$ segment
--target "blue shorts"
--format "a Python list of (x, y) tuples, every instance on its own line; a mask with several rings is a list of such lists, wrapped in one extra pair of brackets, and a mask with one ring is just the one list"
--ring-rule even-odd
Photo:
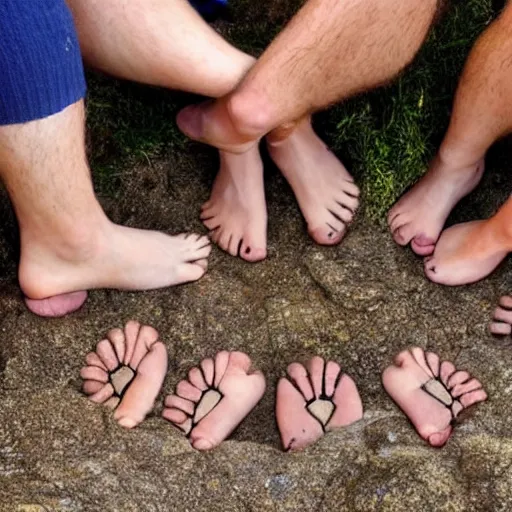
[[(83, 66), (77, 34), (72, 16), (64, 0), (0, 0), (0, 126), (26, 122), (47, 117), (60, 111), (84, 97), (86, 89)], [(226, 4), (228, 0), (191, 0), (192, 5), (204, 16), (213, 15), (218, 7)]]
[(63, 0), (0, 0), (0, 125), (15, 124), (43, 118), (56, 113), (84, 97), (86, 88), (81, 54), (72, 15)]

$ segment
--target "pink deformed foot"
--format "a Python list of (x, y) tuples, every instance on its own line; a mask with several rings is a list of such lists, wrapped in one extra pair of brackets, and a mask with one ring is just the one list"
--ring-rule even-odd
[(167, 351), (165, 345), (159, 341), (159, 334), (153, 327), (142, 325), (135, 321), (129, 321), (123, 330), (118, 328), (109, 331), (107, 338), (102, 340), (97, 344), (96, 351), (88, 354), (86, 358), (87, 366), (81, 369), (80, 376), (84, 379), (83, 390), (93, 402), (104, 404), (115, 410), (114, 417), (122, 427), (132, 428), (141, 423), (153, 407), (156, 398), (161, 388), (167, 369)]
[(175, 394), (166, 396), (164, 409), (162, 416), (185, 433), (196, 450), (209, 450), (214, 448), (227, 438), (262, 398), (265, 388), (265, 379), (260, 371), (251, 371), (251, 359), (243, 352), (231, 352), (223, 351), (216, 354), (215, 359), (206, 359), (201, 362), (199, 367), (194, 367), (189, 371), (188, 380), (183, 380), (178, 383)]
[(424, 263), (425, 273), (428, 279), (436, 283), (452, 286), (474, 283), (484, 278), (493, 272), (509, 253), (509, 246), (500, 235), (496, 233), (496, 228), (492, 220), (480, 220), (453, 225), (444, 231), (436, 245), (434, 254), (425, 258)]
[(450, 437), (455, 420), (462, 410), (476, 403), (487, 399), (487, 395), (480, 382), (465, 371), (458, 371), (450, 361), (440, 361), (438, 355), (430, 352), (426, 353), (421, 348), (415, 347), (397, 354), (393, 365), (389, 367), (383, 372), (382, 379), (384, 387), (391, 397), (408, 417), (415, 427), (421, 437), (435, 447), (442, 447)]
[(363, 407), (358, 391), (354, 382), (350, 377), (342, 373), (339, 365), (332, 361), (325, 362), (321, 357), (314, 357), (307, 363), (306, 367), (299, 363), (293, 363), (289, 365), (287, 371), (289, 378), (281, 378), (277, 388), (276, 411), (277, 424), (280, 432), (283, 449), (287, 451), (293, 451), (300, 450), (315, 442), (323, 436), (325, 432), (340, 427), (347, 426), (361, 419), (363, 415)]
[(54, 296), (49, 298), (36, 300), (25, 297), (25, 304), (29, 310), (39, 316), (46, 317), (61, 317), (80, 309), (85, 302), (88, 295), (86, 291), (78, 291)]
[(499, 304), (496, 308), (493, 314), (493, 320), (489, 327), (491, 333), (500, 336), (509, 336), (512, 332), (512, 296), (504, 296), (499, 299)]
[(439, 236), (450, 213), (457, 203), (477, 186), (484, 172), (484, 161), (481, 160), (473, 164), (461, 166), (453, 162), (448, 164), (438, 154), (431, 164), (427, 173), (416, 183), (412, 189), (403, 195), (390, 211), (388, 217), (388, 223), (393, 237), (396, 243), (403, 246), (410, 243), (414, 252), (421, 256), (427, 256), (433, 253)]

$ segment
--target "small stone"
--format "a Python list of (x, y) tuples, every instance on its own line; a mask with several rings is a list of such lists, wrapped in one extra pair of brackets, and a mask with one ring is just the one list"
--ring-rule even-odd
[(329, 400), (325, 400), (319, 399), (307, 406), (310, 413), (316, 418), (325, 426), (330, 418), (333, 412), (335, 405)]
[(111, 375), (111, 381), (115, 391), (119, 395), (121, 395), (125, 389), (131, 382), (135, 376), (135, 372), (127, 366), (123, 366)]
[(222, 396), (217, 390), (210, 389), (202, 397), (200, 402), (197, 407), (194, 417), (194, 424), (196, 424), (210, 412), (211, 412), (216, 405), (220, 402)]
[(446, 405), (449, 406), (453, 403), (453, 399), (450, 394), (438, 380), (432, 379), (425, 384), (425, 388), (427, 391), (429, 393)]

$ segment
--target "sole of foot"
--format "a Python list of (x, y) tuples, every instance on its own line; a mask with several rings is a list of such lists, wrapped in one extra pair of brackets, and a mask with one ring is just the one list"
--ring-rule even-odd
[(58, 259), (53, 249), (39, 252), (37, 258), (22, 250), (19, 274), (20, 285), (26, 296), (25, 302), (28, 309), (39, 316), (50, 317), (63, 316), (79, 309), (87, 299), (86, 289), (101, 288), (110, 288), (135, 291), (168, 287), (197, 280), (203, 276), (207, 268), (207, 259), (211, 251), (211, 244), (207, 237), (194, 234), (183, 234), (172, 236), (159, 232), (136, 229), (111, 224), (106, 227), (107, 234), (87, 259)]
[(83, 306), (87, 299), (88, 295), (87, 291), (78, 291), (76, 292), (66, 293), (43, 299), (36, 300), (25, 297), (24, 300), (27, 307), (31, 312), (39, 316), (53, 318), (62, 317), (78, 310)]
[(191, 369), (188, 374), (188, 379), (180, 381), (176, 388), (176, 393), (166, 397), (162, 416), (183, 432), (188, 438), (193, 448), (202, 451), (211, 450), (224, 441), (261, 400), (265, 390), (265, 379), (261, 372), (251, 370), (251, 360), (245, 353), (223, 351), (216, 354), (215, 359), (204, 359), (199, 366)]
[(413, 251), (420, 256), (430, 256), (434, 251), (436, 243), (451, 211), (460, 200), (474, 190), (480, 181), (484, 171), (484, 160), (464, 168), (456, 168), (443, 163), (437, 155), (428, 171), (412, 189), (403, 195), (390, 211), (388, 215), (388, 224), (393, 237), (396, 243), (402, 246), (410, 244)]
[(489, 221), (474, 221), (455, 225), (445, 230), (438, 241), (433, 255), (425, 258), (424, 263), (425, 274), (429, 280), (436, 283), (451, 286), (455, 286), (473, 283), (485, 278), (495, 270), (508, 254), (508, 250), (493, 233), (489, 226)]
[(158, 332), (153, 328), (130, 320), (123, 329), (117, 328), (109, 331), (106, 338), (97, 343), (96, 350), (86, 356), (86, 365), (80, 372), (83, 381), (83, 390), (90, 400), (115, 410), (114, 417), (120, 425), (126, 428), (132, 428), (140, 424), (151, 410), (163, 383), (167, 369), (167, 351), (165, 345), (159, 341)]
[(487, 399), (487, 395), (480, 382), (466, 371), (459, 370), (449, 361), (441, 361), (437, 354), (425, 351), (417, 346), (397, 355), (392, 366), (386, 368), (382, 376), (382, 381), (386, 391), (407, 416), (414, 426), (421, 437), (434, 447), (442, 447), (449, 439), (457, 416), (465, 409), (476, 403)]
[(512, 332), (512, 296), (504, 296), (500, 298), (499, 303), (493, 313), (493, 320), (489, 327), (491, 333), (498, 336), (509, 336)]
[(305, 366), (296, 362), (289, 365), (287, 369), (288, 378), (280, 378), (277, 389), (276, 408), (276, 416), (282, 444), (284, 451), (294, 451), (301, 450), (317, 441), (328, 431), (338, 428), (347, 426), (363, 418), (363, 406), (356, 386), (353, 380), (341, 371), (340, 365), (332, 361), (325, 362), (321, 357), (314, 357)]
[(274, 140), (271, 135), (267, 137), (267, 145), (271, 157), (291, 186), (308, 227), (308, 233), (314, 241), (321, 245), (335, 245), (341, 242), (359, 206), (359, 197), (360, 193), (351, 176), (342, 164), (315, 133), (309, 119), (303, 121), (283, 140)]
[(263, 173), (263, 166), (258, 147), (254, 147), (246, 153), (238, 154), (220, 153), (220, 169), (213, 186), (210, 198), (202, 207), (200, 219), (210, 232), (211, 239), (223, 250), (233, 256), (237, 256), (249, 262), (256, 262), (265, 259), (267, 252), (267, 213), (264, 188)]

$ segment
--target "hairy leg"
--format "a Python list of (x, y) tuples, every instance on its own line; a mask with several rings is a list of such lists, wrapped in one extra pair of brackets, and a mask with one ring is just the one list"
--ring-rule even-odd
[(94, 195), (85, 153), (83, 101), (79, 101), (60, 112), (41, 120), (0, 127), (0, 175), (6, 186), (13, 203), (20, 227), (21, 239), (20, 286), (30, 300), (26, 303), (35, 313), (54, 316), (66, 313), (73, 305), (66, 294), (92, 288), (111, 288), (139, 290), (163, 287), (199, 279), (206, 270), (206, 259), (210, 251), (206, 237), (186, 236), (171, 237), (162, 233), (131, 229), (115, 225), (106, 217)]
[[(221, 158), (221, 168), (210, 199), (204, 206), (202, 216), (207, 227), (215, 230), (214, 239), (224, 249), (254, 262), (266, 256), (266, 222), (261, 163), (257, 154), (257, 138), (278, 127), (269, 139), (270, 154), (292, 186), (313, 238), (321, 244), (335, 244), (342, 239), (358, 205), (358, 190), (345, 168), (327, 149), (311, 128), (309, 120), (295, 123), (294, 119), (304, 119), (313, 110), (387, 80), (393, 76), (411, 60), (429, 27), (436, 8), (436, 0), (405, 8), (396, 1), (382, 0), (375, 2), (356, 0), (341, 5), (331, 0), (311, 0), (243, 79), (253, 62), (251, 58), (232, 48), (200, 20), (197, 14), (182, 0), (172, 3), (157, 0), (141, 3), (134, 3), (92, 0), (69, 0), (76, 17), (86, 59), (95, 66), (117, 75), (172, 88), (179, 88), (212, 96), (223, 96), (240, 84), (235, 92), (210, 107), (214, 109), (227, 103), (250, 129), (273, 106), (276, 115), (244, 149), (227, 147)], [(350, 56), (342, 72), (336, 72), (340, 52)], [(186, 124), (188, 109), (179, 117), (179, 124), (183, 129)], [(375, 51), (381, 40), (387, 43), (386, 51)], [(283, 82), (277, 68), (288, 78)], [(237, 159), (232, 153), (245, 153)], [(219, 121), (225, 117), (221, 107)], [(335, 8), (336, 22), (331, 19)], [(358, 50), (354, 53), (353, 48), (356, 41)], [(97, 16), (100, 4), (102, 16)], [(383, 59), (391, 52), (393, 57)]]
[(467, 61), (456, 94), (450, 125), (441, 146), (428, 171), (421, 181), (396, 204), (390, 212), (388, 220), (395, 241), (401, 245), (411, 244), (414, 251), (421, 255), (431, 255), (442, 229), (450, 212), (460, 199), (472, 191), (479, 182), (484, 170), (484, 157), (489, 147), (499, 138), (512, 131), (512, 58), (512, 7), (510, 3), (501, 15), (478, 40)]
[(293, 120), (307, 119), (309, 114), (328, 105), (388, 81), (411, 61), (427, 33), (437, 9), (437, 0), (402, 2), (395, 0), (309, 0), (262, 56), (234, 91), (218, 101), (184, 109), (178, 116), (178, 124), (184, 133), (193, 138), (233, 152), (251, 152), (261, 136), (271, 132), (267, 140), (270, 154), (292, 187), (313, 239), (318, 243), (332, 245), (340, 242), (359, 204), (359, 191), (345, 168), (314, 133), (309, 122)]
[(290, 122), (338, 101), (389, 81), (412, 60), (427, 34), (437, 10), (437, 0), (402, 2), (398, 0), (309, 0), (273, 42), (233, 92), (219, 101), (185, 109), (178, 118), (181, 129), (191, 137), (230, 151), (243, 152), (254, 145), (260, 137), (284, 123)]

